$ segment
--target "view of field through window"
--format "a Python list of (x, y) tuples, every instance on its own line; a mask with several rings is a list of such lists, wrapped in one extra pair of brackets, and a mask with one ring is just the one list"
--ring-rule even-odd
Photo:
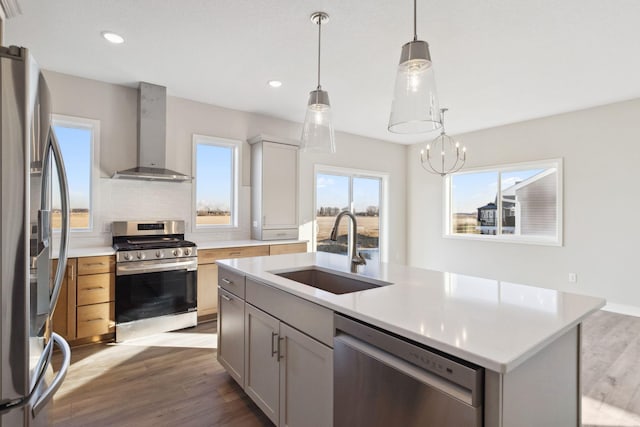
[[(80, 126), (76, 127), (69, 125), (54, 124), (53, 128), (57, 138), (64, 162), (69, 187), (70, 225), (71, 229), (89, 229), (91, 215), (91, 159), (92, 129)], [(52, 183), (53, 192), (52, 205), (52, 225), (54, 229), (61, 229), (61, 206), (57, 170), (54, 162), (53, 166)]]
[(557, 231), (557, 169), (553, 167), (547, 168), (525, 168), (518, 170), (499, 170), (454, 174), (451, 178), (451, 233), (458, 234), (545, 236), (555, 236)]
[(233, 173), (234, 147), (203, 142), (196, 143), (196, 226), (232, 225), (233, 192), (234, 178)]
[(343, 218), (339, 226), (337, 242), (330, 241), (330, 235), (337, 215), (344, 210), (352, 210), (356, 215), (358, 228), (357, 232), (358, 248), (366, 258), (375, 260), (379, 259), (380, 244), (379, 240), (380, 218), (381, 178), (318, 173), (316, 179), (316, 212), (317, 232), (316, 237), (317, 251), (346, 254), (348, 250), (348, 231), (350, 226), (350, 218)]

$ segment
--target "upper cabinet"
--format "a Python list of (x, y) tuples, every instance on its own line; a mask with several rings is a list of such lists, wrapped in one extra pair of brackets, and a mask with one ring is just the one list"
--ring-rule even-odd
[(298, 239), (298, 142), (260, 135), (248, 141), (251, 145), (252, 239), (261, 240)]

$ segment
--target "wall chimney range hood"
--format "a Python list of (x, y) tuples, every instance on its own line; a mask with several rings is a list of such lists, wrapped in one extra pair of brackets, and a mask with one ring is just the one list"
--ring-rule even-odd
[(130, 179), (154, 181), (189, 182), (192, 177), (166, 168), (166, 87), (156, 85), (140, 81), (138, 99), (138, 163), (137, 167), (116, 172), (112, 177), (118, 179)]

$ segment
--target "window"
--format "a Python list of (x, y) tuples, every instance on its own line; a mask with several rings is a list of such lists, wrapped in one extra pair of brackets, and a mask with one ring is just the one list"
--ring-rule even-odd
[(207, 229), (225, 227), (233, 227), (237, 225), (236, 213), (237, 187), (237, 164), (239, 141), (229, 140), (198, 135), (194, 135), (194, 173), (195, 177), (194, 196), (195, 225), (197, 229)]
[(317, 251), (345, 254), (348, 252), (348, 232), (351, 221), (347, 218), (342, 219), (338, 232), (337, 241), (331, 241), (330, 236), (336, 217), (342, 210), (349, 210), (356, 215), (358, 228), (357, 233), (358, 248), (366, 259), (380, 260), (381, 243), (380, 238), (382, 214), (382, 193), (385, 176), (372, 173), (325, 167), (316, 169), (316, 227), (315, 242)]
[[(69, 187), (70, 227), (71, 231), (91, 231), (93, 226), (94, 205), (93, 201), (94, 193), (93, 189), (97, 181), (97, 159), (94, 153), (98, 152), (100, 131), (99, 126), (99, 121), (74, 117), (54, 115), (52, 123), (54, 131), (60, 147), (64, 163)], [(52, 220), (53, 228), (59, 230), (61, 225), (60, 200), (57, 171), (54, 166), (53, 179)]]
[(561, 245), (562, 227), (562, 160), (555, 160), (509, 165), (494, 168), (461, 172), (450, 175), (445, 181), (447, 198), (445, 218), (445, 236), (494, 239), (499, 240)]

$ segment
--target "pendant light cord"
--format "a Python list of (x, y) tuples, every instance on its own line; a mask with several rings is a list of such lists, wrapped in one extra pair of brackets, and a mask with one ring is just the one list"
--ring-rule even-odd
[(417, 0), (414, 0), (414, 41), (417, 41)]
[(322, 16), (318, 16), (318, 70), (317, 72), (318, 76), (317, 89), (319, 90), (321, 89), (320, 78), (320, 71), (321, 51), (321, 28)]

